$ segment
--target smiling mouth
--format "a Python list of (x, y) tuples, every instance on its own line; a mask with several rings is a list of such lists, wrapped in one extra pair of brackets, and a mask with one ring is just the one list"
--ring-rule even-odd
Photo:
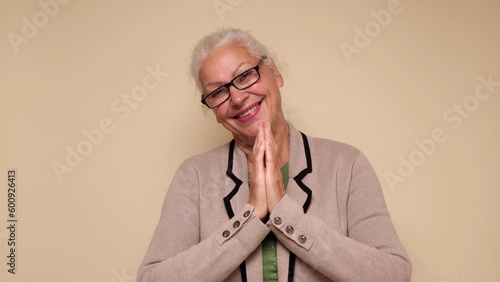
[(259, 103), (252, 107), (242, 114), (234, 117), (234, 119), (243, 118), (249, 115), (253, 112), (260, 106), (261, 102), (259, 102)]

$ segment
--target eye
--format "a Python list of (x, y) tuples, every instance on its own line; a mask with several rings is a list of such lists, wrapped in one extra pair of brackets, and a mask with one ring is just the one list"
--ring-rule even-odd
[(243, 73), (238, 76), (235, 82), (238, 84), (244, 84), (248, 81), (251, 76), (252, 78), (253, 70), (249, 70)]
[(210, 96), (207, 98), (212, 99), (217, 99), (221, 98), (225, 96), (227, 92), (227, 88), (225, 87), (221, 87), (212, 92)]

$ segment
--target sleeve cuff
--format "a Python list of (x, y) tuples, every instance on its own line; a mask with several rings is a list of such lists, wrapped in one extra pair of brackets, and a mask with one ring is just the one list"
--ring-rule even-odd
[[(313, 237), (311, 236), (304, 230), (300, 228), (299, 223), (301, 218), (304, 214), (301, 206), (287, 195), (285, 195), (275, 208), (272, 213), (267, 224), (275, 233), (280, 239), (284, 237), (293, 242), (297, 245), (307, 250), (309, 250), (315, 241)], [(278, 231), (280, 234), (276, 234)]]
[(254, 208), (251, 204), (246, 204), (237, 214), (221, 227), (219, 234), (217, 234), (215, 240), (220, 246), (238, 234), (242, 228), (250, 224), (251, 228), (244, 232), (244, 233), (250, 233), (256, 236), (252, 236), (248, 234), (245, 237), (251, 237), (258, 238), (260, 233), (263, 239), (269, 232), (269, 228), (257, 218), (253, 212)]

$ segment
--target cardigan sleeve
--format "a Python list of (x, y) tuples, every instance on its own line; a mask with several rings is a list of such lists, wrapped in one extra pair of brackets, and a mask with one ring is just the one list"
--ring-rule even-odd
[(200, 211), (199, 190), (201, 186), (197, 176), (196, 170), (187, 164), (183, 164), (177, 171), (171, 184), (164, 202), (159, 223), (154, 233), (148, 250), (138, 270), (137, 281), (143, 282), (162, 281), (205, 281), (209, 277), (211, 281), (222, 281), (236, 269), (262, 241), (269, 232), (269, 228), (254, 215), (252, 206), (248, 203), (240, 210), (235, 212), (235, 216), (226, 222), (215, 233), (200, 241)]
[[(319, 215), (309, 215), (303, 211), (303, 207), (288, 195), (283, 198), (271, 215), (268, 225), (281, 243), (299, 258), (317, 271), (334, 281), (410, 281), (411, 271), (411, 264), (405, 251), (397, 236), (386, 207), (382, 192), (376, 175), (368, 161), (363, 154), (359, 153), (352, 163), (345, 187), (337, 187), (331, 190), (342, 189), (348, 189), (346, 202), (328, 203), (332, 205), (342, 205), (346, 207), (347, 226), (346, 235), (327, 225)], [(313, 197), (311, 205), (315, 205)], [(318, 189), (327, 189), (325, 186)]]

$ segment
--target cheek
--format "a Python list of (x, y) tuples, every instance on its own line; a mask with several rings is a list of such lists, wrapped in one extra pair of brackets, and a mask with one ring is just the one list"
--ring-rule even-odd
[(220, 123), (221, 123), (220, 117), (218, 113), (215, 111), (213, 111), (213, 113), (217, 122)]
[(225, 116), (226, 110), (224, 106), (225, 105), (222, 105), (213, 110), (213, 112), (215, 116), (217, 122), (220, 123), (224, 122), (226, 115)]

